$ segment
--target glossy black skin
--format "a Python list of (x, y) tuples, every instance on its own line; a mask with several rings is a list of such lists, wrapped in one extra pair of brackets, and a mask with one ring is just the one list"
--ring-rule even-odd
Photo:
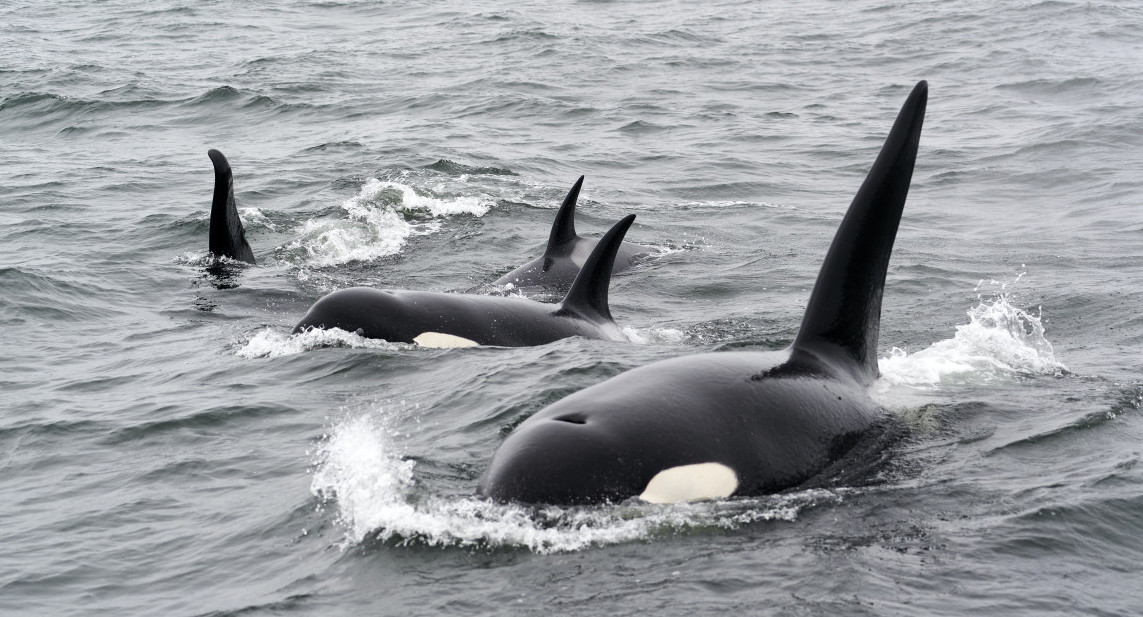
[[(527, 293), (566, 293), (578, 275), (590, 254), (594, 251), (600, 240), (580, 237), (575, 230), (575, 210), (584, 179), (581, 175), (563, 201), (554, 220), (547, 245), (543, 255), (517, 268), (494, 281), (492, 285), (502, 287), (512, 284), (512, 289)], [(651, 253), (655, 249), (623, 241), (618, 250), (613, 264), (612, 273), (623, 271), (636, 263), (636, 256)]]
[(209, 251), (216, 257), (226, 257), (251, 264), (256, 264), (251, 247), (245, 237), (244, 228), (239, 217), (233, 193), (233, 178), (231, 168), (225, 156), (218, 150), (212, 149), (207, 152), (215, 169), (215, 181), (211, 213), (209, 236)]
[(733, 495), (759, 495), (787, 489), (807, 481), (848, 450), (881, 413), (867, 391), (878, 375), (876, 354), (883, 287), (889, 259), (913, 171), (927, 99), (927, 84), (920, 82), (907, 99), (877, 159), (850, 206), (827, 253), (795, 342), (785, 351), (708, 353), (662, 361), (631, 370), (567, 397), (522, 422), (497, 450), (476, 492), (498, 501), (555, 504), (590, 504), (620, 502), (641, 495), (652, 478), (671, 467), (718, 462), (733, 470), (739, 483)]
[(482, 345), (513, 346), (538, 345), (573, 336), (605, 340), (627, 340), (613, 321), (588, 318), (573, 311), (518, 297), (503, 297), (412, 291), (379, 290), (365, 287), (356, 287), (332, 292), (315, 303), (294, 329), (295, 333), (311, 328), (339, 328), (365, 337), (395, 342), (413, 343), (416, 336), (428, 332), (445, 333), (474, 341)]
[(501, 446), (477, 489), (480, 494), (497, 500), (565, 505), (617, 502), (639, 495), (658, 472), (677, 466), (716, 462), (734, 469), (739, 479), (738, 495), (755, 495), (775, 492), (804, 482), (839, 456), (880, 415), (877, 405), (866, 395), (864, 386), (828, 359), (807, 354), (792, 362), (789, 352), (728, 352), (686, 356), (639, 367), (562, 399), (522, 423)]
[(562, 302), (555, 306), (519, 297), (504, 297), (412, 291), (378, 290), (360, 287), (333, 292), (316, 302), (294, 329), (295, 334), (310, 328), (337, 328), (372, 338), (395, 342), (413, 343), (419, 335), (430, 332), (446, 334), (466, 339), (481, 345), (512, 346), (538, 345), (573, 336), (605, 340), (623, 340), (627, 339), (611, 318), (608, 301), (608, 289), (616, 252), (635, 217), (629, 214), (608, 231), (591, 254)]

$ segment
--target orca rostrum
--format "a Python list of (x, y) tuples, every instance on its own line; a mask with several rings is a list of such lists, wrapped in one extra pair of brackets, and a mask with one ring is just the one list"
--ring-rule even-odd
[(325, 329), (337, 328), (367, 337), (391, 342), (414, 343), (424, 347), (463, 347), (480, 345), (511, 346), (539, 345), (574, 336), (605, 340), (628, 340), (611, 317), (608, 298), (612, 267), (623, 238), (636, 216), (629, 214), (608, 231), (591, 252), (561, 303), (553, 306), (517, 296), (490, 296), (356, 287), (332, 292), (316, 302), (293, 330), (296, 334), (312, 328)]
[(883, 413), (867, 392), (878, 376), (877, 349), (882, 295), (889, 258), (912, 176), (927, 100), (927, 84), (921, 81), (906, 100), (877, 159), (848, 210), (827, 253), (794, 343), (783, 351), (709, 353), (679, 357), (642, 366), (572, 394), (526, 419), (504, 440), (478, 484), (477, 492), (493, 500), (541, 504), (582, 504), (615, 503), (635, 498), (655, 504), (767, 494), (799, 486), (840, 458)]

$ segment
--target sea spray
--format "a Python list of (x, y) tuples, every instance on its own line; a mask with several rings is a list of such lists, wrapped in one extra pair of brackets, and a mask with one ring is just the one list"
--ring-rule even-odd
[(1033, 314), (1012, 305), (1007, 295), (1003, 293), (989, 299), (981, 299), (967, 312), (969, 323), (958, 326), (952, 338), (935, 342), (927, 348), (911, 354), (894, 347), (888, 356), (880, 360), (881, 379), (879, 389), (900, 386), (921, 389), (934, 389), (945, 383), (985, 382), (998, 379), (1008, 379), (1021, 375), (1056, 375), (1067, 370), (1065, 365), (1056, 359), (1052, 346), (1046, 338), (1040, 309)]
[(415, 346), (401, 343), (390, 343), (382, 340), (365, 338), (359, 335), (336, 328), (324, 329), (311, 329), (294, 335), (269, 327), (260, 330), (243, 342), (239, 343), (234, 351), (237, 356), (250, 359), (292, 355), (315, 349), (335, 347), (388, 349), (408, 349)]

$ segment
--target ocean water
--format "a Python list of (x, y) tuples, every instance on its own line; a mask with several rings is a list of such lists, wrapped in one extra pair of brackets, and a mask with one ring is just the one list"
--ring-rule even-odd
[[(712, 615), (1139, 615), (1143, 609), (1143, 47), (1143, 6), (1121, 1), (590, 2), (194, 2), (121, 0), (105, 2), (7, 2), (0, 6), (0, 607), (2, 615)], [(497, 445), (525, 418), (565, 395), (654, 360), (705, 351), (782, 348), (792, 340), (826, 247), (911, 86), (928, 79), (931, 97), (916, 170), (886, 282), (876, 396), (886, 421), (820, 479), (778, 495), (682, 505), (531, 509), (487, 503), (472, 494)], [(350, 284), (454, 292), (481, 286), (540, 253), (559, 199), (585, 173), (578, 230), (596, 236), (628, 212), (638, 215), (629, 239), (661, 250), (612, 282), (611, 309), (630, 342), (566, 340), (534, 348), (427, 350), (334, 332), (290, 336), (290, 328), (319, 296)], [(222, 149), (234, 168), (237, 199), (259, 266), (211, 268), (205, 246), (213, 175), (206, 149)]]

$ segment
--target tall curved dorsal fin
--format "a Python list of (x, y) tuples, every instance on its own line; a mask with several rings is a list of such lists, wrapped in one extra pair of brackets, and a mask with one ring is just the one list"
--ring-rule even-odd
[(215, 182), (210, 222), (209, 241), (209, 251), (217, 257), (227, 257), (252, 264), (256, 263), (251, 247), (245, 238), (244, 229), (238, 214), (233, 192), (232, 172), (228, 161), (220, 151), (212, 149), (207, 152), (215, 168)]
[(612, 321), (608, 301), (608, 291), (616, 255), (625, 235), (636, 215), (628, 215), (617, 223), (602, 237), (589, 255), (557, 312), (569, 312), (593, 321)]
[(576, 233), (574, 224), (575, 210), (579, 194), (585, 177), (581, 175), (567, 194), (558, 211), (550, 233), (548, 244), (545, 250), (544, 256), (556, 256), (571, 248), (579, 237)]
[(831, 244), (809, 300), (799, 333), (793, 345), (794, 351), (807, 348), (825, 351), (836, 356), (839, 349), (854, 363), (854, 375), (864, 383), (872, 383), (878, 377), (877, 350), (882, 295), (888, 263), (912, 177), (927, 101), (928, 83), (922, 80), (915, 87), (901, 109), (877, 159), (853, 200)]

